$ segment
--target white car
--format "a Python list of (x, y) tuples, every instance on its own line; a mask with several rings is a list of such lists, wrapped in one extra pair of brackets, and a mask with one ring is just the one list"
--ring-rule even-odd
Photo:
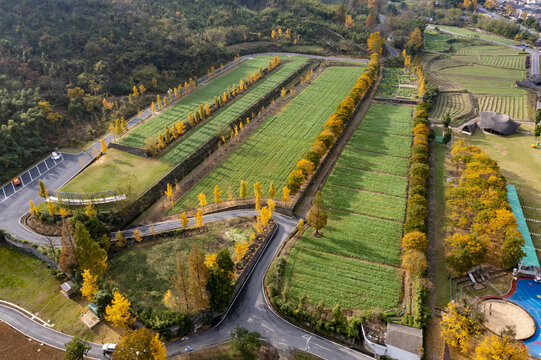
[(60, 154), (56, 152), (52, 152), (51, 157), (54, 160), (59, 160), (61, 158)]
[(116, 344), (108, 343), (107, 343), (102, 346), (102, 350), (104, 354), (108, 354), (113, 353), (116, 348)]

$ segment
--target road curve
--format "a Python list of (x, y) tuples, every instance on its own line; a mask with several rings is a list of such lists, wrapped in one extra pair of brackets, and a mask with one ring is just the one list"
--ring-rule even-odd
[[(44, 242), (43, 237), (21, 225), (20, 220), (28, 211), (30, 199), (37, 206), (44, 200), (38, 196), (39, 189), (37, 179), (42, 179), (48, 189), (59, 189), (81, 171), (82, 165), (88, 164), (93, 158), (93, 148), (100, 151), (100, 143), (97, 141), (86, 149), (77, 154), (62, 153), (64, 160), (52, 169), (44, 174), (35, 178), (8, 198), (0, 202), (0, 229), (7, 231), (17, 238), (39, 244)], [(274, 55), (281, 56), (299, 56), (322, 60), (341, 61), (347, 61), (361, 63), (367, 63), (368, 59), (363, 59), (335, 56), (324, 56), (286, 52), (270, 52), (268, 53), (259, 53), (242, 56), (240, 60), (244, 60), (254, 57)], [(151, 109), (144, 109), (141, 115), (137, 115), (127, 121), (129, 128), (136, 126), (151, 113)], [(208, 76), (203, 76), (198, 80), (198, 84), (203, 84), (209, 81)], [(224, 71), (235, 66), (237, 63), (232, 62), (224, 66)], [(108, 135), (103, 138), (108, 143), (114, 140), (113, 135)], [(219, 75), (223, 70), (217, 69), (215, 74)]]
[[(169, 356), (177, 355), (184, 352), (185, 347), (190, 346), (196, 350), (221, 343), (230, 339), (230, 332), (237, 325), (253, 331), (257, 331), (275, 347), (284, 351), (290, 351), (298, 349), (307, 351), (322, 358), (339, 360), (358, 359), (363, 360), (372, 358), (329, 340), (310, 333), (291, 324), (277, 315), (269, 306), (264, 296), (263, 283), (266, 272), (279, 246), (294, 229), (298, 223), (297, 219), (274, 213), (274, 218), (278, 226), (277, 230), (246, 283), (231, 307), (225, 318), (219, 326), (197, 334), (184, 341), (179, 340), (171, 342), (166, 345)], [(0, 305), (0, 319), (9, 324), (26, 335), (51, 346), (63, 349), (63, 345), (71, 340), (70, 336), (40, 325), (12, 308)], [(203, 222), (209, 222), (247, 216), (251, 216), (257, 213), (253, 210), (234, 210), (206, 215)], [(156, 232), (181, 228), (180, 221), (167, 221), (153, 225)], [(89, 355), (95, 358), (104, 359), (99, 344), (91, 344), (92, 348)], [(150, 233), (150, 226), (139, 227), (142, 233)], [(307, 337), (311, 337), (307, 347)], [(131, 232), (133, 228), (125, 231)]]

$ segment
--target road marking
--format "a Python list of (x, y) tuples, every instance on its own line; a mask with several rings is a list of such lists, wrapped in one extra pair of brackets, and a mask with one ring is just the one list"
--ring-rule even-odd
[(317, 344), (319, 343), (314, 343), (314, 345), (324, 349), (331, 352), (334, 351), (324, 346)]
[(48, 172), (50, 170), (45, 160), (41, 163), (44, 163), (47, 169)]
[(4, 195), (4, 199), (5, 201), (6, 196), (4, 187), (2, 187), (2, 188)]

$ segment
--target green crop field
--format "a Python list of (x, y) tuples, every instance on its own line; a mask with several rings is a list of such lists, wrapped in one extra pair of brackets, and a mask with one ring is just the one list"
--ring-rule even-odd
[(205, 104), (205, 102), (213, 103), (216, 96), (222, 95), (226, 91), (228, 86), (239, 83), (240, 79), (245, 78), (248, 73), (252, 74), (254, 71), (267, 66), (271, 56), (257, 57), (245, 61), (236, 67), (222, 75), (217, 77), (208, 83), (185, 96), (175, 103), (144, 123), (136, 127), (118, 140), (120, 143), (141, 148), (145, 146), (145, 141), (148, 137), (152, 137), (156, 138), (159, 131), (164, 132), (164, 127), (178, 121), (187, 122), (189, 112), (193, 113), (195, 109), (198, 109), (199, 104)]
[(411, 143), (411, 138), (401, 136), (379, 135), (376, 133), (369, 131), (365, 131), (361, 126), (361, 130), (355, 132), (350, 141), (351, 147), (370, 152), (401, 157), (408, 157), (409, 155)]
[(517, 42), (503, 37), (486, 33), (479, 32), (457, 27), (438, 25), (438, 27), (442, 30), (450, 31), (457, 34), (462, 35), (473, 36), (482, 40), (491, 41), (495, 41), (506, 44), (511, 45), (516, 45)]
[(481, 63), (487, 65), (506, 68), (513, 69), (522, 70), (526, 69), (526, 57), (521, 55), (511, 55), (507, 56), (481, 56)]
[(522, 120), (526, 121), (529, 120), (527, 97), (519, 95), (520, 96), (479, 96), (478, 99), (480, 111), (492, 111), (503, 114), (509, 115), (511, 119), (518, 120)]
[(307, 58), (295, 57), (288, 58), (282, 57), (283, 62), (282, 66), (266, 77), (261, 80), (252, 88), (246, 93), (233, 100), (230, 104), (220, 110), (210, 119), (189, 132), (184, 138), (170, 146), (166, 153), (161, 156), (161, 160), (175, 164), (179, 163), (210, 139), (224, 129), (243, 112), (249, 107), (255, 103), (268, 92), (306, 63)]
[(470, 99), (470, 95), (463, 93), (441, 93), (438, 97), (432, 110), (430, 115), (430, 117), (439, 121), (442, 121), (447, 114), (449, 114), (453, 120), (472, 111), (474, 105)]
[(396, 308), (399, 304), (401, 290), (400, 271), (396, 269), (352, 259), (340, 257), (297, 247), (291, 251), (284, 279), (289, 286), (289, 298), (297, 301), (303, 294), (307, 294), (312, 304), (317, 305), (321, 300), (326, 307), (332, 307), (338, 302), (343, 308), (358, 309), (372, 309), (376, 308), (385, 309)]
[(234, 194), (238, 194), (240, 180), (248, 181), (250, 194), (254, 193), (251, 185), (260, 180), (265, 191), (269, 188), (270, 181), (274, 181), (277, 189), (281, 189), (285, 185), (288, 175), (310, 146), (323, 127), (324, 122), (335, 110), (338, 103), (347, 96), (357, 79), (363, 71), (363, 67), (330, 67), (314, 80), (312, 84), (290, 101), (290, 103), (277, 114), (266, 119), (247, 140), (243, 143), (219, 166), (204, 178), (177, 202), (173, 210), (176, 212), (197, 207), (197, 194), (203, 192), (211, 200), (214, 186), (218, 185), (224, 191), (230, 188)]
[(338, 298), (343, 307), (354, 309), (389, 309), (398, 307), (401, 291), (401, 274), (397, 268), (400, 264), (400, 246), (406, 201), (408, 159), (373, 152), (375, 143), (394, 143), (406, 148), (399, 153), (407, 157), (411, 143), (411, 130), (406, 133), (405, 128), (412, 126), (412, 108), (407, 106), (380, 104), (372, 104), (365, 117), (342, 153), (335, 167), (325, 183), (322, 192), (329, 219), (321, 237), (313, 237), (310, 228), (296, 244), (289, 256), (285, 274), (285, 279), (290, 299), (297, 301), (305, 293), (314, 305), (321, 301), (328, 307), (333, 307)]

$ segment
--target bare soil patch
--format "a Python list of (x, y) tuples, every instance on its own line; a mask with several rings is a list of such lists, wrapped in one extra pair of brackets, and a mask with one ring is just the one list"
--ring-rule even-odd
[(0, 360), (25, 360), (29, 359), (38, 360), (61, 360), (64, 352), (31, 339), (11, 327), (0, 320)]

